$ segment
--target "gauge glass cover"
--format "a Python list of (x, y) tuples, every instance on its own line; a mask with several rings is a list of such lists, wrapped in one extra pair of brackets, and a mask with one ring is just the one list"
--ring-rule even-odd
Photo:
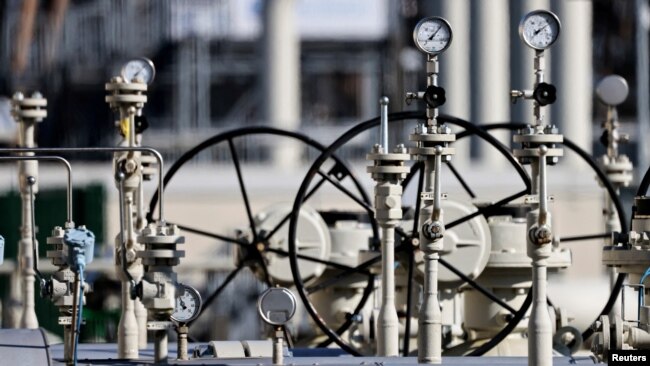
[(182, 295), (176, 298), (176, 302), (175, 309), (171, 316), (171, 319), (180, 323), (186, 323), (196, 318), (200, 312), (202, 303), (201, 297), (197, 290), (192, 287), (185, 285), (181, 285), (184, 289)]
[(420, 50), (428, 54), (433, 55), (439, 54), (448, 48), (451, 43), (452, 37), (452, 31), (450, 25), (445, 19), (438, 17), (431, 17), (420, 20), (415, 27), (413, 34), (415, 44)]
[(551, 46), (557, 39), (559, 35), (561, 26), (558, 17), (554, 14), (548, 11), (542, 10), (538, 10), (528, 13), (521, 21), (519, 27), (520, 36), (526, 45), (536, 50), (543, 50)]
[(155, 69), (154, 65), (152, 61), (146, 58), (139, 58), (128, 61), (124, 66), (121, 71), (122, 76), (126, 82), (133, 82), (135, 78), (141, 79), (144, 83), (149, 84), (152, 82), (155, 76)]

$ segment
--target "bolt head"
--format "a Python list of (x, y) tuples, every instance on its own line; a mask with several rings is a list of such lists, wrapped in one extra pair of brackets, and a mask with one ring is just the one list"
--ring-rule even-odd
[(43, 97), (43, 95), (38, 91), (34, 91), (31, 96), (31, 98), (36, 99), (42, 99)]
[(556, 134), (560, 131), (559, 130), (555, 125), (548, 125), (544, 127), (544, 133), (547, 134)]
[(446, 125), (440, 125), (438, 128), (438, 133), (443, 134), (451, 134), (451, 132), (452, 132), (450, 127)]
[(12, 97), (12, 99), (16, 101), (20, 101), (24, 100), (24, 96), (22, 92), (15, 92)]

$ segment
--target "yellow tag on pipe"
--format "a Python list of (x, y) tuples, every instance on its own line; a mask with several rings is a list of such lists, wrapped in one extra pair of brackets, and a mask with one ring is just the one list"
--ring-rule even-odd
[(120, 133), (126, 138), (130, 137), (129, 136), (129, 131), (130, 123), (129, 118), (125, 118), (120, 121), (120, 127), (119, 125), (120, 131)]

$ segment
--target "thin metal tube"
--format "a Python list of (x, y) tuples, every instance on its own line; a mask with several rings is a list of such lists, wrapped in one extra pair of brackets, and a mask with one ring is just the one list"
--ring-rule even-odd
[(38, 268), (39, 257), (38, 256), (38, 251), (35, 232), (35, 224), (34, 201), (33, 184), (36, 182), (35, 177), (33, 182), (28, 182), (29, 192), (30, 198), (31, 234), (32, 247), (33, 269), (35, 273), (38, 278), (39, 283), (39, 287), (43, 285), (44, 279)]
[[(65, 159), (61, 157), (55, 156), (0, 156), (0, 161), (27, 161), (31, 160), (44, 161), (56, 161), (62, 163), (66, 169), (67, 173), (67, 183), (66, 192), (67, 196), (66, 198), (67, 210), (66, 214), (68, 223), (74, 222), (72, 220), (73, 209), (72, 202), (72, 177), (71, 166), (69, 162)], [(1, 153), (4, 149), (0, 149)]]
[(152, 154), (156, 159), (158, 163), (158, 179), (159, 187), (158, 191), (159, 213), (160, 222), (165, 224), (164, 213), (164, 204), (163, 200), (164, 192), (163, 178), (164, 164), (162, 156), (157, 150), (149, 147), (84, 147), (82, 148), (1, 148), (0, 153), (23, 153), (27, 152), (40, 153), (78, 153), (101, 152), (109, 153), (122, 152), (147, 152)]
[(380, 100), (380, 143), (384, 154), (389, 153), (388, 148), (389, 148), (388, 141), (388, 111), (389, 97), (383, 96)]
[(127, 268), (127, 261), (126, 252), (127, 250), (126, 239), (124, 235), (125, 219), (124, 205), (122, 204), (124, 201), (124, 174), (120, 172), (116, 177), (119, 183), (118, 191), (120, 204), (119, 205), (120, 232), (121, 258), (121, 266), (122, 270), (129, 281), (135, 287), (135, 281), (132, 276), (129, 272)]
[(75, 285), (73, 293), (73, 302), (72, 321), (72, 325), (74, 328), (73, 335), (71, 338), (72, 345), (71, 350), (73, 356), (76, 362), (77, 346), (78, 342), (77, 341), (79, 334), (79, 330), (76, 325), (79, 317), (83, 316), (79, 312), (79, 295), (81, 291), (80, 274), (79, 272), (75, 272)]

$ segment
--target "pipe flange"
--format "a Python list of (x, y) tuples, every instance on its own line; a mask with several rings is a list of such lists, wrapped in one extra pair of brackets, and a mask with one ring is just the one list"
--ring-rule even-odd
[(47, 99), (43, 98), (42, 94), (38, 92), (34, 92), (30, 97), (25, 97), (22, 93), (18, 92), (13, 95), (11, 102), (11, 107), (12, 105), (11, 113), (16, 122), (41, 122), (47, 115)]
[(456, 134), (447, 134), (433, 133), (431, 134), (409, 134), (409, 141), (422, 142), (443, 142), (447, 143), (456, 141)]
[(536, 134), (517, 134), (513, 136), (513, 142), (517, 143), (538, 144), (559, 144), (563, 143), (563, 135), (559, 134)]

